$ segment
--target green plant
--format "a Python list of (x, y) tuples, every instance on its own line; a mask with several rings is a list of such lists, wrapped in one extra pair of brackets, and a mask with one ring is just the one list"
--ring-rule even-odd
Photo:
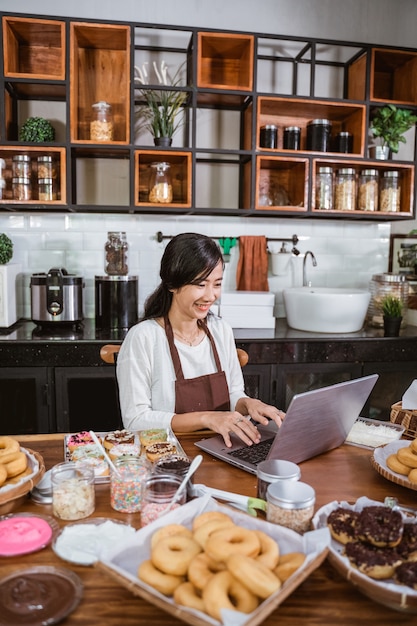
[[(139, 106), (137, 113), (138, 118), (155, 138), (165, 137), (172, 138), (175, 132), (182, 122), (177, 117), (184, 105), (187, 99), (187, 93), (182, 91), (167, 89), (159, 89), (141, 88), (140, 93), (144, 103)], [(168, 68), (163, 61), (159, 69), (154, 61), (153, 67), (159, 83), (162, 87), (178, 87), (181, 81), (180, 76), (181, 68), (179, 68), (171, 82), (168, 82), (167, 72)], [(139, 75), (137, 79), (141, 84), (147, 83), (147, 73), (144, 65), (143, 68), (138, 70)]]
[(26, 120), (20, 129), (19, 140), (22, 141), (37, 143), (50, 142), (55, 140), (55, 129), (49, 121), (40, 117), (31, 117)]
[(4, 265), (8, 263), (11, 259), (13, 255), (13, 244), (10, 238), (4, 233), (0, 233), (0, 265)]
[(401, 299), (395, 296), (389, 294), (383, 297), (381, 304), (382, 308), (383, 314), (388, 317), (402, 317), (403, 304)]
[(395, 106), (390, 104), (386, 106), (378, 109), (371, 122), (371, 131), (375, 137), (381, 138), (383, 146), (387, 146), (393, 153), (398, 153), (400, 143), (406, 143), (406, 138), (402, 135), (413, 126), (417, 122), (417, 118), (410, 109), (399, 109)]

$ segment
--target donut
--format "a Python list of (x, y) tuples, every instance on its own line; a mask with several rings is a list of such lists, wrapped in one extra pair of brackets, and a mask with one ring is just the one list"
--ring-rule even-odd
[(243, 554), (234, 553), (229, 556), (226, 562), (227, 568), (234, 577), (244, 586), (262, 600), (267, 598), (280, 589), (281, 585), (281, 581), (277, 577), (269, 568), (259, 561)]
[(395, 572), (394, 577), (399, 583), (404, 584), (417, 590), (417, 562), (404, 562), (396, 568)]
[(280, 556), (280, 558), (277, 566), (274, 570), (275, 574), (283, 584), (293, 573), (299, 569), (304, 562), (306, 557), (305, 553), (297, 552), (293, 552)]
[(20, 446), (19, 442), (11, 437), (7, 436), (0, 436), (0, 463), (6, 464), (16, 459), (20, 450)]
[(401, 558), (396, 551), (390, 548), (379, 548), (371, 545), (367, 545), (357, 542), (351, 542), (345, 545), (345, 552), (351, 564), (363, 573), (374, 579), (386, 579), (392, 577), (397, 566), (402, 562)]
[(264, 532), (259, 530), (254, 530), (260, 542), (260, 552), (256, 557), (256, 561), (260, 562), (271, 570), (273, 570), (277, 565), (279, 561), (279, 547), (277, 542)]
[(151, 586), (164, 595), (168, 596), (172, 596), (176, 588), (184, 581), (184, 577), (164, 573), (155, 567), (151, 560), (146, 560), (141, 563), (137, 572), (138, 578), (147, 584)]
[(359, 512), (343, 507), (339, 507), (330, 512), (327, 521), (327, 525), (333, 538), (343, 544), (356, 540), (355, 529), (359, 516)]
[(94, 443), (77, 446), (71, 453), (71, 460), (74, 462), (86, 458), (98, 458), (103, 459), (104, 457), (102, 452), (98, 446)]
[(204, 612), (205, 608), (204, 602), (202, 598), (201, 593), (191, 582), (187, 581), (180, 584), (174, 591), (173, 598), (176, 603), (190, 608)]
[(400, 556), (405, 560), (417, 561), (417, 523), (404, 523), (404, 528), (402, 538), (400, 543), (396, 549)]
[(413, 469), (409, 471), (408, 475), (408, 479), (411, 483), (416, 484), (417, 482), (417, 469)]
[(125, 444), (119, 444), (112, 447), (108, 452), (110, 457), (113, 461), (118, 459), (124, 456), (135, 457), (139, 457), (141, 453), (140, 445), (133, 443), (127, 443)]
[(4, 464), (0, 464), (0, 487), (6, 482), (7, 476), (7, 472), (6, 467)]
[(386, 460), (386, 463), (389, 469), (399, 474), (407, 476), (410, 471), (410, 467), (401, 462), (398, 457), (396, 453), (388, 456)]
[(151, 538), (151, 550), (156, 546), (158, 542), (166, 537), (181, 534), (192, 538), (192, 532), (186, 526), (179, 524), (170, 524), (160, 528), (154, 532)]
[(26, 469), (28, 465), (28, 459), (26, 455), (23, 451), (20, 451), (15, 459), (5, 464), (4, 464), (6, 469), (8, 478), (12, 478), (18, 475), (23, 473)]
[(411, 450), (415, 453), (417, 453), (417, 438), (415, 438), (410, 444), (410, 446)]
[(235, 525), (231, 518), (222, 520), (223, 519), (217, 519), (213, 519), (208, 521), (194, 531), (193, 535), (195, 540), (204, 550), (209, 537), (215, 532), (223, 528), (227, 528)]
[(135, 439), (134, 433), (126, 429), (116, 430), (112, 432), (107, 433), (104, 438), (103, 442), (103, 446), (109, 451), (113, 446), (121, 444), (133, 444)]
[(149, 429), (145, 430), (139, 431), (139, 440), (141, 445), (145, 447), (154, 443), (167, 441), (167, 433), (166, 429)]
[(216, 561), (225, 562), (231, 554), (235, 552), (254, 557), (258, 555), (260, 550), (260, 541), (256, 534), (252, 531), (236, 525), (223, 528), (212, 533), (205, 544), (205, 551), (209, 557)]
[(192, 583), (195, 588), (202, 590), (204, 589), (209, 579), (216, 573), (225, 569), (225, 564), (217, 563), (212, 560), (203, 552), (193, 558), (189, 565), (188, 572), (188, 580)]
[(32, 468), (28, 465), (24, 471), (23, 472), (7, 479), (5, 484), (16, 484), (18, 483), (26, 477), (33, 474), (34, 472)]
[(152, 462), (154, 462), (165, 456), (177, 453), (176, 445), (166, 441), (164, 442), (160, 442), (154, 443), (145, 447), (146, 457)]
[(417, 468), (417, 453), (414, 453), (410, 446), (406, 446), (398, 449), (397, 454), (398, 460), (402, 463), (410, 468)]
[(83, 446), (87, 444), (94, 444), (94, 441), (88, 431), (83, 431), (70, 435), (67, 439), (66, 445), (68, 449), (71, 453), (80, 446)]
[(222, 609), (238, 611), (246, 614), (250, 613), (256, 609), (259, 602), (257, 597), (236, 579), (232, 575), (229, 571), (225, 570), (214, 575), (208, 582), (203, 592), (203, 599), (206, 611), (210, 616), (221, 622), (222, 620), (221, 613)]
[(194, 518), (192, 526), (192, 530), (195, 531), (201, 526), (207, 522), (213, 519), (226, 520), (233, 521), (231, 517), (225, 513), (218, 511), (205, 511), (199, 515)]
[(356, 534), (361, 541), (365, 542), (377, 547), (395, 547), (400, 543), (403, 532), (403, 520), (400, 512), (396, 511), (384, 506), (370, 506), (364, 508), (360, 513), (356, 525)]
[(109, 466), (107, 462), (104, 458), (88, 457), (80, 458), (76, 463), (76, 467), (90, 467), (93, 469), (95, 477), (109, 476), (110, 472)]
[(177, 576), (184, 576), (187, 572), (191, 561), (201, 550), (200, 545), (193, 539), (184, 535), (173, 535), (163, 538), (153, 549), (151, 555), (152, 564), (161, 571), (167, 574), (173, 574)]

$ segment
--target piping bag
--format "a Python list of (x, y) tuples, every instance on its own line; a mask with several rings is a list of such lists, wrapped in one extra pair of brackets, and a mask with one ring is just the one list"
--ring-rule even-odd
[(213, 497), (213, 498), (221, 500), (255, 517), (257, 516), (257, 509), (266, 512), (266, 501), (262, 499), (250, 497), (208, 487), (202, 484), (193, 484), (191, 489), (192, 497), (200, 497), (207, 494)]

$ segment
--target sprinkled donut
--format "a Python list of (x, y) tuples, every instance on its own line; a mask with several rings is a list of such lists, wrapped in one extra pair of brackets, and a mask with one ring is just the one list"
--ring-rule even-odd
[(395, 547), (400, 543), (403, 532), (403, 520), (400, 512), (396, 511), (384, 506), (370, 506), (364, 508), (359, 515), (356, 526), (356, 532), (359, 539), (378, 547)]

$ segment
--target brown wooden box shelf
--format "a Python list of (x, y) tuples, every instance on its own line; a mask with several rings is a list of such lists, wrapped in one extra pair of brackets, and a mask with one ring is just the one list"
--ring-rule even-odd
[[(255, 208), (258, 210), (277, 210), (281, 209), (290, 210), (296, 212), (307, 212), (308, 201), (309, 161), (307, 158), (294, 158), (278, 156), (258, 156), (256, 162), (256, 187)], [(274, 202), (272, 205), (261, 204), (261, 195), (269, 196)]]
[[(5, 179), (6, 185), (0, 204), (15, 205), (25, 205), (29, 204), (38, 205), (65, 205), (67, 201), (66, 186), (66, 148), (58, 147), (43, 146), (38, 144), (36, 147), (29, 146), (22, 148), (15, 146), (0, 146), (0, 158), (5, 160), (6, 165), (3, 171), (3, 178)], [(32, 199), (23, 201), (13, 199), (12, 190), (12, 159), (14, 155), (19, 155), (27, 154), (30, 158)], [(54, 183), (54, 189), (56, 189), (57, 199), (50, 201), (39, 200), (38, 191), (38, 172), (37, 157), (42, 156), (52, 156), (56, 167), (56, 180)]]
[[(192, 188), (191, 175), (191, 153), (187, 152), (175, 151), (164, 152), (162, 151), (148, 150), (150, 151), (135, 151), (135, 206), (166, 208), (191, 208), (191, 192)], [(168, 162), (170, 165), (170, 175), (172, 184), (173, 200), (170, 204), (156, 204), (149, 201), (150, 165), (155, 162)]]
[(4, 71), (5, 77), (13, 77), (58, 80), (65, 80), (65, 22), (63, 21), (3, 16), (3, 35)]
[[(381, 217), (381, 216), (394, 218), (395, 216), (402, 217), (408, 216), (410, 219), (413, 215), (413, 211), (414, 195), (413, 196), (415, 169), (413, 165), (398, 163), (394, 161), (364, 161), (352, 160), (342, 161), (334, 159), (314, 159), (312, 169), (312, 212), (316, 214), (332, 214), (372, 216)], [(335, 175), (338, 169), (349, 167), (354, 169), (357, 177), (363, 170), (374, 169), (378, 171), (380, 181), (384, 172), (391, 170), (399, 171), (400, 175), (401, 194), (400, 199), (400, 212), (364, 211), (356, 209), (351, 211), (319, 210), (315, 208), (315, 194), (317, 175), (319, 167), (332, 167)]]
[(113, 143), (129, 143), (130, 79), (130, 27), (126, 25), (98, 24), (71, 22), (70, 29), (70, 64), (71, 102), (70, 125), (72, 142), (90, 142), (90, 124), (93, 104), (100, 101), (108, 102), (112, 107), (114, 130)]
[(252, 91), (253, 80), (254, 36), (243, 34), (198, 32), (197, 87), (206, 88)]
[(321, 100), (309, 100), (293, 98), (259, 97), (258, 102), (257, 129), (256, 145), (258, 150), (261, 149), (259, 145), (260, 127), (269, 124), (275, 124), (278, 128), (278, 150), (283, 150), (283, 129), (287, 126), (298, 126), (301, 130), (301, 136), (300, 151), (306, 150), (307, 123), (314, 119), (329, 119), (332, 123), (332, 135), (334, 136), (341, 131), (350, 132), (353, 136), (353, 150), (352, 155), (364, 156), (366, 119), (366, 106), (361, 104), (351, 104), (344, 102), (332, 102)]

